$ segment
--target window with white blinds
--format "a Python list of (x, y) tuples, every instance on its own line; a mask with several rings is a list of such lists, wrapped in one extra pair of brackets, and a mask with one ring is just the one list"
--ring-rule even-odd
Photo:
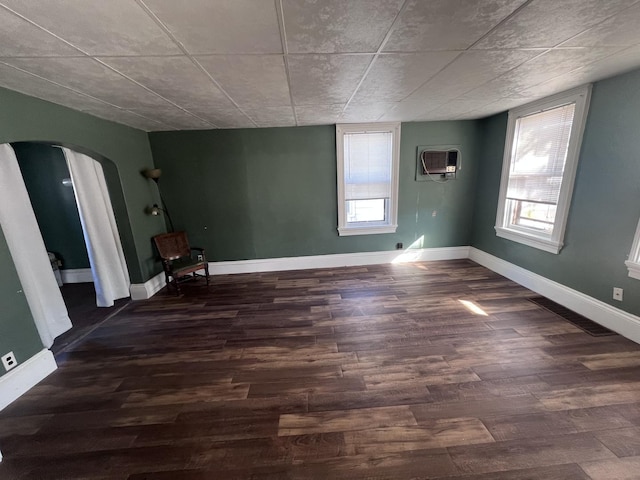
[(345, 183), (345, 200), (362, 200), (387, 199), (391, 196), (392, 164), (392, 132), (363, 133), (348, 133), (344, 135)]
[(397, 214), (397, 182), (400, 124), (363, 124), (336, 125), (337, 140), (339, 231), (340, 235), (387, 233), (395, 231)]
[(591, 88), (587, 86), (510, 111), (509, 115), (503, 172), (496, 225), (496, 233), (502, 237), (555, 253), (561, 248), (578, 158), (580, 142), (582, 137)]

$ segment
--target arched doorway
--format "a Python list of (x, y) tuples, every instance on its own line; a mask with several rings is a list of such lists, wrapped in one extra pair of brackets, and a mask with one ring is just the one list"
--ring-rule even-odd
[[(57, 148), (53, 145), (41, 142), (22, 142), (13, 145), (15, 152), (25, 158), (25, 151), (27, 154), (31, 153), (32, 158), (35, 151), (35, 157), (42, 157), (37, 159), (31, 158), (26, 160), (27, 164), (30, 161), (38, 163), (37, 168), (35, 168), (36, 176), (38, 176), (41, 184), (43, 179), (46, 179), (50, 186), (52, 181), (57, 183), (58, 190), (63, 189), (67, 190), (66, 194), (67, 200), (73, 199), (73, 188), (68, 182), (69, 173), (66, 167), (66, 163), (63, 155), (61, 149)], [(105, 311), (105, 309), (99, 309), (95, 308), (95, 302), (94, 305), (93, 312), (85, 307), (90, 306), (92, 296), (94, 299), (96, 295), (87, 295), (86, 292), (78, 292), (76, 288), (75, 294), (72, 290), (72, 296), (65, 299), (68, 306), (71, 302), (73, 309), (69, 312), (72, 319), (72, 323), (74, 324), (74, 328), (69, 332), (62, 335), (65, 336), (70, 337), (66, 340), (73, 340), (74, 337), (91, 327), (91, 323), (104, 318), (105, 316), (109, 315), (109, 311)], [(81, 158), (86, 163), (94, 164), (95, 169), (92, 167), (88, 170), (100, 170), (100, 174), (104, 169), (103, 185), (108, 171), (110, 179), (108, 187), (105, 184), (104, 189), (110, 192), (106, 194), (107, 202), (109, 199), (109, 195), (111, 191), (115, 191), (115, 195), (110, 195), (116, 199), (116, 202), (111, 201), (107, 203), (117, 203), (117, 199), (122, 199), (121, 188), (119, 183), (119, 179), (117, 175), (117, 169), (114, 164), (103, 157), (99, 163), (96, 158), (91, 158), (76, 154), (75, 152), (67, 151), (66, 154), (67, 157), (71, 156)], [(82, 257), (84, 253), (85, 260), (86, 262), (86, 253), (82, 252), (78, 251), (82, 249), (86, 251), (85, 249), (78, 246), (77, 228), (76, 227), (75, 245), (76, 246), (66, 250), (64, 254), (59, 256), (63, 260), (69, 260), (73, 253), (79, 253), (75, 257)], [(50, 198), (45, 198), (44, 202), (50, 204), (45, 212), (38, 216), (42, 219), (43, 215), (51, 214), (52, 208), (59, 208), (66, 205), (60, 205), (53, 196)], [(126, 286), (120, 289), (120, 296), (124, 295), (128, 296), (128, 290), (129, 282), (127, 277)], [(76, 222), (78, 222), (78, 217), (77, 208), (73, 202), (70, 206), (68, 200), (66, 206), (67, 207), (74, 207), (76, 212), (72, 212), (72, 217), (75, 213)], [(52, 160), (57, 160), (57, 172), (50, 168)], [(39, 201), (34, 201), (33, 197), (31, 202), (34, 206), (34, 211), (38, 204), (43, 204), (42, 199)], [(34, 168), (22, 168), (23, 172), (23, 179), (25, 171), (33, 173)], [(80, 177), (76, 166), (76, 171), (74, 172), (75, 182)], [(39, 290), (42, 292), (43, 297), (46, 297), (48, 294), (42, 286)], [(40, 196), (46, 196), (52, 192), (40, 192)], [(85, 177), (85, 181), (89, 183), (91, 182), (91, 176)], [(29, 194), (32, 198), (34, 195), (34, 191), (31, 187)], [(30, 307), (36, 321), (34, 309), (30, 303)], [(68, 341), (58, 345), (58, 347), (62, 346), (62, 347), (69, 343)], [(12, 252), (11, 255), (16, 262), (15, 252)], [(43, 342), (46, 346), (50, 346), (45, 340), (43, 336)], [(129, 227), (128, 222), (124, 222), (124, 226)], [(51, 231), (47, 236), (51, 241)], [(33, 188), (33, 182), (27, 182), (25, 178), (25, 183), (30, 183)], [(116, 208), (113, 209), (112, 217), (114, 216)], [(73, 264), (74, 259), (71, 259), (72, 266), (78, 266)], [(80, 304), (76, 301), (80, 299), (83, 300)], [(52, 250), (48, 244), (47, 246), (47, 250)], [(97, 315), (91, 315), (91, 313), (96, 313), (101, 312)], [(76, 195), (78, 192), (79, 188), (76, 188)], [(121, 217), (122, 207), (119, 212)], [(95, 196), (91, 192), (90, 197)], [(86, 210), (86, 203), (85, 201), (84, 209)], [(61, 232), (57, 232), (58, 238)], [(129, 229), (123, 228), (124, 232)], [(55, 351), (57, 350), (52, 347), (51, 349)], [(54, 178), (62, 176), (64, 178)], [(101, 167), (105, 164), (106, 168)], [(95, 267), (92, 263), (91, 268)], [(98, 201), (97, 203), (106, 203)], [(116, 233), (117, 237), (121, 236)], [(125, 265), (124, 269), (128, 270)], [(124, 253), (120, 256), (124, 257)], [(41, 305), (39, 309), (43, 309)], [(24, 287), (24, 281), (22, 281)], [(65, 239), (62, 240), (64, 243)], [(83, 222), (83, 227), (85, 226)], [(111, 223), (116, 223), (115, 221)], [(7, 225), (5, 224), (3, 228)], [(42, 225), (40, 229), (42, 230)]]

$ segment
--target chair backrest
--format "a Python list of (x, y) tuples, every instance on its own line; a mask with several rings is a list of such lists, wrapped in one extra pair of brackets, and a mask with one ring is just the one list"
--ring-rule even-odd
[(161, 259), (172, 260), (183, 257), (190, 256), (191, 252), (186, 232), (173, 232), (154, 236), (153, 239), (160, 255)]

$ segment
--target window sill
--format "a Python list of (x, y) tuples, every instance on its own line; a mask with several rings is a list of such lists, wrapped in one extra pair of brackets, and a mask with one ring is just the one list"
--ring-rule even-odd
[(503, 238), (554, 254), (558, 254), (563, 246), (560, 242), (553, 241), (547, 238), (528, 234), (510, 229), (496, 226), (495, 228), (497, 236)]
[(398, 225), (382, 225), (380, 226), (370, 226), (358, 227), (352, 226), (338, 227), (339, 236), (367, 235), (374, 234), (378, 234), (395, 233)]
[(629, 277), (637, 279), (640, 279), (640, 263), (638, 263), (631, 261), (627, 260), (625, 263), (626, 267), (627, 265)]

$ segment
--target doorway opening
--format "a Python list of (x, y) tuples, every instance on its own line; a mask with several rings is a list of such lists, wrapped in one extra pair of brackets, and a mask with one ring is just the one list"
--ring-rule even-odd
[(47, 144), (31, 142), (12, 143), (39, 228), (41, 233), (72, 324), (72, 328), (56, 338), (50, 349), (57, 356), (63, 354), (65, 350), (87, 335), (102, 322), (124, 307), (129, 302), (129, 298), (117, 299), (112, 307), (96, 307), (96, 292), (90, 266), (88, 254), (70, 174), (64, 154), (61, 149)]

